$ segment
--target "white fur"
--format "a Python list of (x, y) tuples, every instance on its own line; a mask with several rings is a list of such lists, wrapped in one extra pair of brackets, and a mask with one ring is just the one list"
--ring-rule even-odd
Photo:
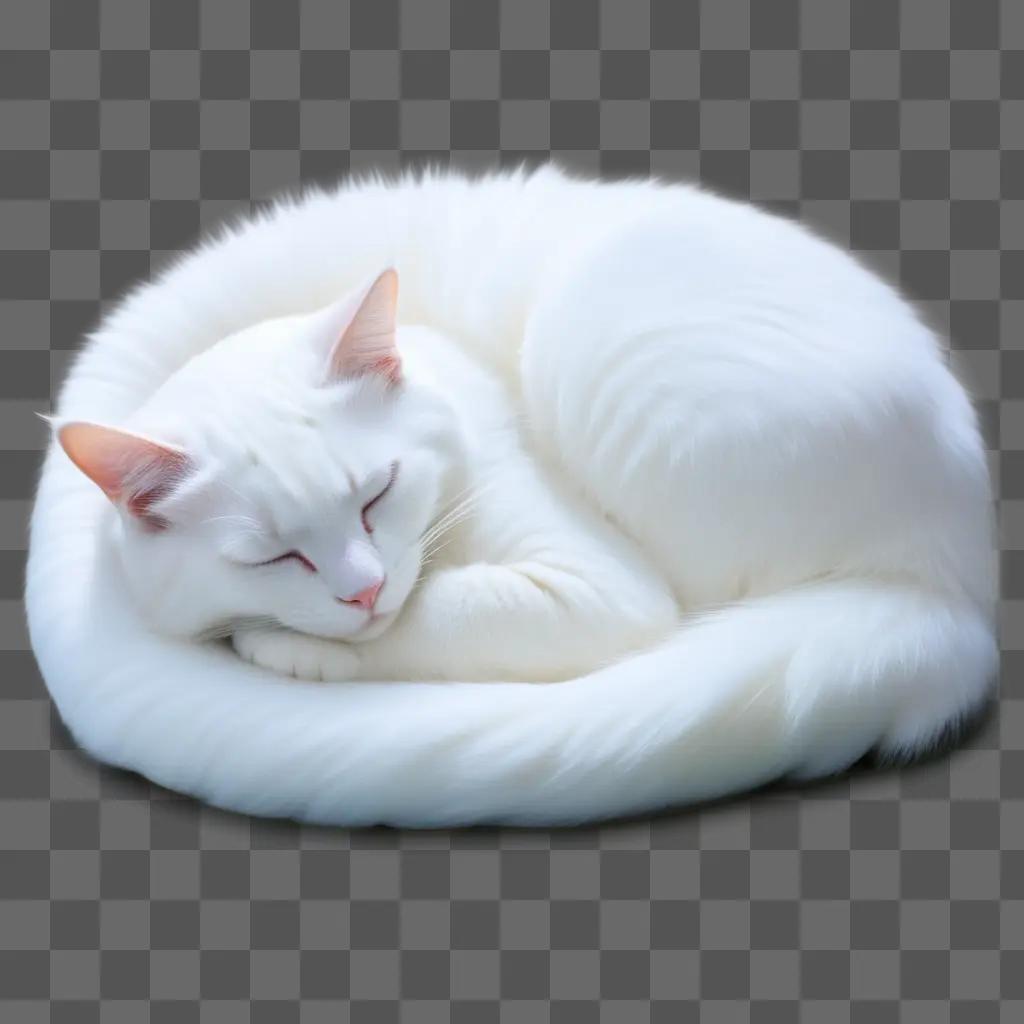
[[(869, 749), (909, 755), (932, 743), (985, 700), (994, 672), (994, 563), (988, 471), (971, 406), (911, 307), (849, 257), (795, 225), (684, 186), (573, 182), (550, 170), (474, 182), (448, 177), (355, 187), (283, 207), (191, 255), (161, 280), (136, 292), (106, 321), (76, 364), (61, 399), (59, 417), (125, 425), (199, 451), (204, 471), (171, 505), (190, 537), (137, 538), (57, 447), (47, 457), (32, 527), (27, 600), (33, 644), (53, 696), (77, 739), (96, 756), (226, 807), (324, 822), (435, 825), (478, 821), (569, 822), (705, 797), (788, 774), (811, 776), (840, 770)], [(262, 530), (347, 544), (359, 537), (350, 460), (371, 472), (396, 449), (415, 468), (380, 509), (387, 522), (374, 557), (396, 578), (381, 635), (329, 602), (345, 580), (277, 575), (246, 585), (219, 561), (240, 535), (221, 515), (254, 517)], [(296, 408), (318, 385), (309, 317), (390, 263), (402, 278), (399, 341), (408, 381), (399, 395), (358, 380), (325, 390), (321, 407)], [(195, 632), (228, 615), (269, 617), (352, 644), (261, 629), (236, 634), (245, 657), (305, 676), (409, 681), (317, 684), (277, 679), (222, 648), (154, 631)], [(410, 592), (422, 553), (419, 536), (467, 488), (476, 498)], [(247, 491), (239, 467), (253, 446), (276, 480), (289, 474), (309, 521), (280, 527), (284, 491), (256, 473)], [(555, 685), (420, 680), (551, 680)], [(280, 397), (275, 416), (256, 403), (266, 393)], [(352, 436), (344, 454), (322, 443)], [(332, 549), (325, 562), (350, 565)]]

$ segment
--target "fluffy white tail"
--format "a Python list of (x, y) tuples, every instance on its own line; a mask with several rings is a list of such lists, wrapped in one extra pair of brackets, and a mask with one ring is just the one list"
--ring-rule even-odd
[(891, 753), (914, 752), (937, 738), (983, 700), (996, 663), (996, 650), (985, 614), (911, 587), (879, 582), (823, 582), (733, 606), (685, 626), (665, 645), (579, 679), (554, 685), (385, 683), (307, 684), (274, 679), (219, 648), (173, 641), (151, 634), (126, 602), (124, 588), (100, 573), (94, 536), (104, 499), (54, 452), (45, 467), (34, 523), (26, 596), (32, 640), (51, 693), (79, 743), (96, 758), (141, 772), (161, 784), (239, 811), (326, 823), (434, 826), (469, 822), (568, 823), (713, 796), (789, 774), (814, 775), (842, 769), (874, 746)]

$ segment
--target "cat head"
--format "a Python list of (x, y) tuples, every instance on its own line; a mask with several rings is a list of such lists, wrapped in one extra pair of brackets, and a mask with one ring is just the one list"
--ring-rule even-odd
[[(190, 636), (224, 633), (243, 621), (260, 621), (333, 638), (366, 639), (385, 630), (405, 602), (421, 571), (424, 533), (461, 484), (462, 441), (452, 409), (435, 391), (404, 373), (396, 324), (397, 276), (389, 269), (367, 287), (317, 313), (262, 322), (221, 341), (177, 371), (127, 423), (117, 427), (82, 421), (59, 423), (56, 435), (69, 458), (107, 495), (119, 513), (114, 538), (133, 597), (156, 628), (172, 634)], [(401, 328), (403, 340), (418, 328)]]

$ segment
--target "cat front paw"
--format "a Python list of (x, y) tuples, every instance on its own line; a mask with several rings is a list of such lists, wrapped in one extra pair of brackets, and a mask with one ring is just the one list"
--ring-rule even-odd
[(356, 678), (359, 667), (359, 657), (348, 645), (283, 629), (246, 629), (233, 634), (232, 641), (236, 653), (246, 661), (277, 674), (312, 681), (339, 681)]

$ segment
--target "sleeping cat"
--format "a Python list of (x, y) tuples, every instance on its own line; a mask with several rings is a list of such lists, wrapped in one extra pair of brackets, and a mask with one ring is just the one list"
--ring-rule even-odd
[[(717, 791), (787, 772), (811, 775), (840, 769), (871, 748), (913, 754), (983, 702), (993, 678), (995, 573), (989, 476), (973, 410), (931, 333), (908, 304), (855, 260), (796, 224), (686, 186), (580, 183), (548, 170), (473, 182), (447, 176), (345, 189), (282, 208), (192, 256), (117, 312), (79, 363), (57, 415), (59, 444), (116, 508), (103, 517), (102, 564), (117, 572), (156, 633), (197, 639), (229, 636), (241, 657), (274, 672), (312, 680), (489, 681), (491, 689), (394, 688), (391, 696), (337, 689), (338, 717), (310, 723), (311, 694), (298, 687), (259, 728), (280, 731), (231, 762), (258, 764), (290, 744), (289, 764), (331, 755), (318, 797), (327, 820), (564, 820)], [(211, 660), (188, 693), (196, 709), (210, 693), (244, 695)], [(336, 786), (358, 787), (361, 812), (337, 810)], [(41, 512), (35, 528), (56, 551), (64, 535)], [(190, 742), (233, 745), (237, 737), (219, 725)], [(308, 805), (292, 790), (271, 806), (307, 816)], [(385, 716), (377, 750), (365, 717), (371, 705)], [(301, 784), (258, 771), (264, 790)], [(564, 686), (517, 688), (509, 683), (569, 680)]]
[(499, 381), (443, 336), (425, 327), (396, 327), (397, 273), (389, 268), (369, 286), (313, 314), (269, 320), (242, 330), (192, 359), (120, 428), (77, 421), (59, 426), (58, 437), (71, 458), (121, 510), (113, 538), (137, 602), (158, 629), (189, 637), (231, 632), (239, 654), (270, 669), (311, 679), (414, 678), (556, 680), (579, 673), (666, 636), (679, 617), (671, 588), (639, 548), (543, 468), (521, 440), (515, 407)]

